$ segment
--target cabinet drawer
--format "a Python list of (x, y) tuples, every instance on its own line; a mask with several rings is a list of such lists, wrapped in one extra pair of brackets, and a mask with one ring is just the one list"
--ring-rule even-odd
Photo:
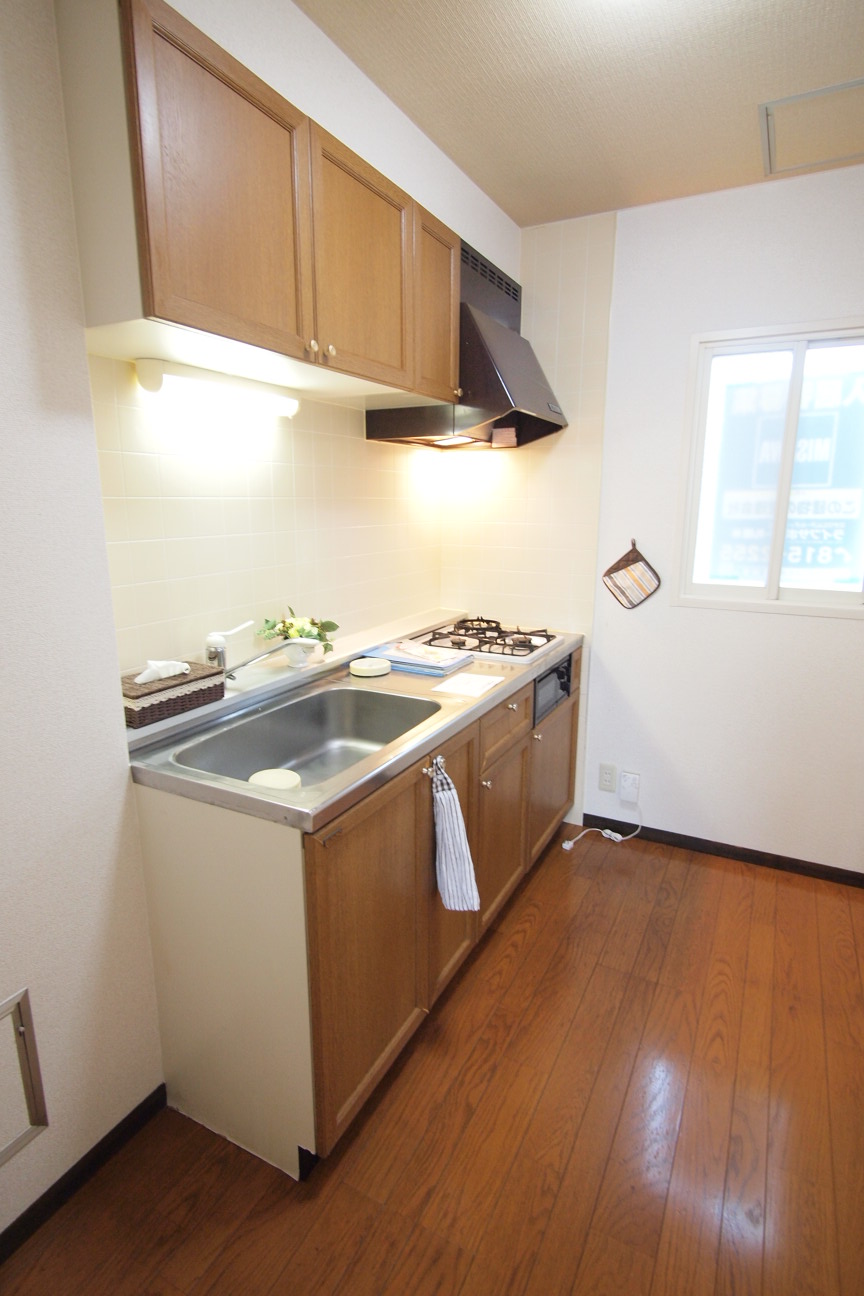
[(480, 720), (480, 738), (481, 764), (484, 769), (501, 755), (508, 746), (530, 731), (533, 721), (533, 684), (528, 684), (507, 701), (500, 704)]

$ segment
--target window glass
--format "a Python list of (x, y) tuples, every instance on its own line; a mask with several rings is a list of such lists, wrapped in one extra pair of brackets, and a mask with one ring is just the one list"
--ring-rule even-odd
[(749, 354), (718, 355), (712, 359), (707, 401), (704, 450), (693, 578), (699, 584), (764, 585), (768, 576), (786, 410), (794, 353), (780, 350)]
[(860, 326), (841, 330), (704, 341), (699, 345), (696, 421), (687, 512), (684, 596), (720, 606), (724, 600), (741, 606), (823, 610), (844, 606), (864, 613), (864, 332)]
[(862, 489), (864, 485), (864, 345), (846, 345), (809, 347), (804, 360), (803, 381), (780, 579), (781, 588), (860, 592), (864, 583), (864, 530), (862, 526)]

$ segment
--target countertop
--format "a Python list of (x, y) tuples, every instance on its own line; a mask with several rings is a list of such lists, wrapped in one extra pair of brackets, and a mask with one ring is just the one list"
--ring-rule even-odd
[[(561, 633), (557, 641), (527, 658), (495, 659), (476, 656), (470, 664), (443, 678), (395, 670), (368, 680), (350, 675), (348, 663), (379, 645), (447, 623), (460, 614), (443, 609), (340, 639), (322, 663), (298, 668), (265, 666), (246, 668), (224, 699), (129, 734), (131, 772), (134, 782), (283, 824), (308, 832), (318, 831), (329, 821), (421, 758), (432, 755), (437, 747), (583, 644), (581, 634)], [(334, 686), (432, 699), (441, 707), (435, 715), (334, 777), (317, 784), (288, 791), (273, 791), (219, 775), (199, 772), (174, 763), (174, 753), (189, 742), (311, 692)], [(490, 684), (479, 696), (467, 691), (483, 687), (483, 680)]]

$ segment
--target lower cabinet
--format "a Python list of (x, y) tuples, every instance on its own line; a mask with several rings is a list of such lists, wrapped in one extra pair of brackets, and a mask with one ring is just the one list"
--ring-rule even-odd
[[(136, 785), (168, 1102), (297, 1178), (303, 1149), (328, 1155), (554, 832), (571, 801), (578, 697), (562, 703), (531, 733), (533, 687), (529, 684), (314, 834), (146, 786)], [(446, 911), (438, 893), (431, 761), (439, 754), (456, 788), (475, 867), (481, 906), (479, 913)]]
[(525, 871), (525, 807), (528, 789), (529, 767), (529, 740), (524, 736), (504, 754), (481, 771), (478, 811), (478, 835), (480, 843), (476, 860), (476, 873), (481, 905), (480, 912), (480, 931), (485, 931), (518, 884)]
[(328, 1154), (477, 941), (476, 913), (445, 910), (438, 892), (432, 783), (428, 773), (434, 756), (441, 755), (457, 791), (470, 842), (474, 839), (478, 726), (473, 725), (315, 834), (304, 838), (306, 903), (316, 1109), (316, 1148), (319, 1155)]
[[(560, 705), (532, 732), (533, 685), (527, 686), (321, 830), (303, 838), (315, 1104), (316, 1150), (321, 1157), (328, 1154), (551, 837), (572, 800), (578, 694)], [(457, 791), (473, 859), (480, 900), (480, 913), (445, 910), (438, 891), (431, 763), (440, 754)]]
[(418, 950), (417, 929), (418, 895), (423, 870), (425, 817), (420, 810), (423, 790), (429, 796), (429, 784), (420, 762), (315, 834), (306, 836), (304, 846), (314, 1073), (316, 1100), (316, 1151), (326, 1156), (424, 1017), (426, 970)]

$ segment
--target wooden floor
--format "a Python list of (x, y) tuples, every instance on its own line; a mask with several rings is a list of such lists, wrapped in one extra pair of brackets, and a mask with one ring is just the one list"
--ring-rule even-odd
[(178, 1296), (283, 1294), (541, 1296), (704, 1296), (862, 1296), (864, 1280), (864, 891), (639, 841), (615, 845), (592, 833), (567, 854), (555, 842), (342, 1144), (300, 1185), (172, 1111), (160, 1114), (0, 1269), (2, 1296)]

